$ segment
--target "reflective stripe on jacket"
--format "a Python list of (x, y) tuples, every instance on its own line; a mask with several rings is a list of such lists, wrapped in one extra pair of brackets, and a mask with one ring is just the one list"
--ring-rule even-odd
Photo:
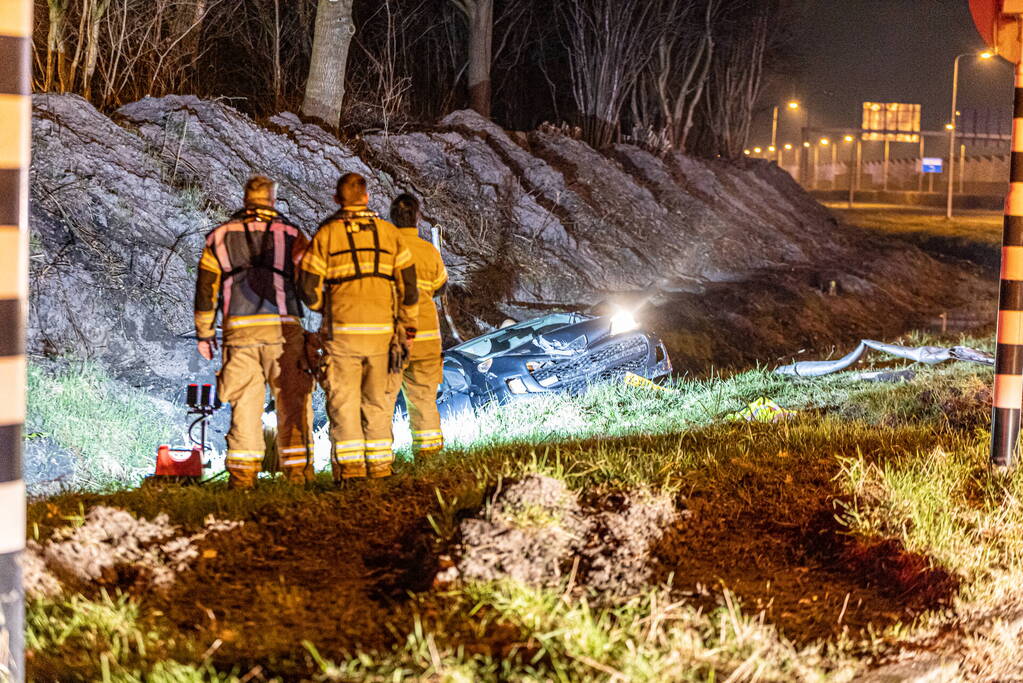
[(283, 343), (282, 325), (301, 325), (302, 311), (295, 282), (296, 262), (308, 247), (308, 240), (302, 231), (275, 210), (260, 208), (246, 208), (208, 234), (199, 263), (194, 307), (196, 336), (200, 339), (214, 338), (217, 311), (221, 312), (224, 331), (224, 343)]
[(331, 337), (345, 351), (362, 354), (386, 353), (395, 328), (395, 320), (406, 326), (415, 326), (419, 299), (412, 256), (401, 240), (397, 228), (364, 207), (346, 207), (324, 222), (314, 236), (301, 262), (298, 283), (303, 301), (313, 310), (323, 312), (323, 333)]
[(415, 266), (419, 293), (419, 311), (417, 323), (417, 331), (413, 352), (413, 359), (420, 352), (432, 353), (439, 352), (441, 336), (437, 307), (433, 299), (448, 281), (448, 275), (441, 255), (433, 244), (421, 238), (417, 228), (400, 228), (399, 232), (412, 257), (412, 261)]

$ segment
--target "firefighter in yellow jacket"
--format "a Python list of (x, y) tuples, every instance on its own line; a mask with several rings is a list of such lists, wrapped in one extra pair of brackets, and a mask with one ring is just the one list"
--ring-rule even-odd
[(312, 479), (312, 378), (300, 367), (304, 346), (304, 330), (301, 323), (302, 312), (295, 280), (297, 262), (309, 244), (304, 233), (276, 210), (276, 184), (268, 178), (255, 175), (245, 186), (244, 208), (208, 234), (199, 264), (195, 300), (195, 325), (200, 355), (211, 361), (217, 348), (215, 322), (218, 309), (222, 314), (223, 340), (222, 368), (218, 375), (219, 398), (232, 405), (226, 464), (231, 488), (252, 488), (261, 469), (265, 448), (262, 419), (268, 384), (275, 402), (277, 415), (277, 441), (281, 469), (291, 483), (303, 483)]
[(351, 172), (339, 179), (335, 198), (342, 208), (320, 226), (301, 262), (299, 277), (300, 292), (307, 306), (323, 313), (322, 334), (327, 359), (326, 378), (327, 408), (331, 424), (332, 462), (335, 481), (368, 477), (377, 478), (390, 476), (393, 462), (392, 435), (393, 398), (391, 372), (394, 367), (392, 351), (398, 344), (406, 355), (416, 334), (418, 290), (412, 257), (400, 238), (397, 228), (368, 209), (368, 195), (365, 178)]
[(413, 195), (403, 194), (393, 200), (390, 212), (391, 221), (397, 226), (412, 256), (416, 271), (419, 294), (419, 310), (417, 330), (408, 365), (404, 370), (400, 382), (395, 382), (395, 397), (399, 388), (403, 391), (409, 416), (413, 452), (418, 459), (435, 454), (442, 449), (444, 444), (440, 417), (436, 402), (438, 388), (443, 378), (441, 337), (438, 312), (433, 299), (441, 293), (446, 285), (448, 277), (441, 255), (433, 245), (419, 236), (418, 227), (420, 212), (419, 202)]

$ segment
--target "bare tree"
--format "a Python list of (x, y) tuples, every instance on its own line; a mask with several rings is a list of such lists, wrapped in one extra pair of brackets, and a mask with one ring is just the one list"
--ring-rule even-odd
[(492, 93), (491, 67), (493, 58), (494, 6), (493, 0), (450, 0), (467, 19), (469, 29), (468, 52), (468, 86), (470, 107), (486, 118), (491, 117)]
[(657, 140), (659, 146), (684, 152), (707, 81), (713, 56), (715, 18), (723, 0), (703, 0), (702, 4), (688, 0), (661, 0), (658, 22), (661, 28), (657, 37), (654, 56), (633, 93), (632, 104), (633, 123), (644, 134), (636, 137), (647, 136)]
[(204, 18), (225, 0), (48, 0), (46, 57), (40, 84), (41, 89), (80, 93), (100, 106), (116, 106), (126, 100), (188, 89), (188, 81), (204, 51), (199, 40)]
[(620, 0), (566, 0), (567, 26), (573, 95), (580, 114), (583, 138), (597, 149), (607, 147), (614, 141), (624, 103), (628, 101), (639, 77), (651, 59), (651, 47), (658, 33), (656, 2), (624, 2)]
[(764, 81), (764, 59), (772, 34), (772, 10), (763, 6), (750, 17), (745, 13), (728, 31), (729, 41), (720, 45), (710, 70), (704, 109), (706, 123), (711, 139), (714, 154), (730, 158), (739, 158), (748, 139), (755, 106), (760, 96)]
[(345, 91), (345, 80), (348, 54), (355, 28), (352, 12), (353, 0), (319, 0), (315, 23), (313, 46), (304, 98), (301, 111), (308, 116), (318, 118), (334, 127), (339, 126)]
[(82, 88), (84, 97), (90, 100), (92, 92), (92, 80), (95, 73), (100, 49), (100, 28), (104, 20), (104, 16), (109, 8), (111, 0), (86, 0), (86, 5), (90, 10), (87, 28), (85, 62), (82, 79)]

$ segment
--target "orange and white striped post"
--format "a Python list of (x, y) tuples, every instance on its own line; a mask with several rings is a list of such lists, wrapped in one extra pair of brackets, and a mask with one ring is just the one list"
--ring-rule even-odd
[(995, 378), (993, 396), (991, 456), (992, 466), (1008, 467), (1013, 465), (1018, 440), (1023, 404), (1023, 62), (1015, 64), (1015, 86), (1009, 188), (1005, 204), (1000, 291), (996, 343)]
[(26, 302), (28, 287), (28, 171), (31, 136), (31, 65), (32, 1), (28, 0), (0, 0), (0, 680), (23, 681), (25, 677), (23, 649), (24, 606), (20, 560), (25, 543), (25, 489), (22, 477), (22, 428), (25, 414), (26, 363), (24, 354)]

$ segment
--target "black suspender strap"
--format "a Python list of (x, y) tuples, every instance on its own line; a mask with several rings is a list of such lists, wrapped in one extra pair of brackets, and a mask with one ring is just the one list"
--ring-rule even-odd
[(375, 221), (371, 221), (373, 226), (372, 228), (374, 243), (374, 276), (379, 277), (380, 275), (380, 258), (381, 254), (379, 232)]
[[(395, 276), (381, 273), (380, 268), (381, 254), (385, 253), (380, 244), (380, 237), (375, 222), (359, 223), (368, 227), (363, 228), (372, 232), (374, 243), (372, 247), (357, 247), (355, 241), (350, 219), (343, 218), (349, 249), (335, 252), (329, 251), (330, 247), (328, 243), (328, 255), (332, 257), (348, 254), (352, 259), (354, 274), (350, 276), (326, 279), (325, 284), (336, 285), (371, 277), (394, 281)], [(374, 261), (372, 273), (363, 270), (359, 257), (360, 252), (370, 252), (374, 252)]]
[(355, 279), (358, 279), (362, 277), (361, 263), (360, 263), (352, 229), (350, 221), (346, 219), (344, 223), (345, 230), (348, 240), (351, 253), (351, 257), (354, 267)]

